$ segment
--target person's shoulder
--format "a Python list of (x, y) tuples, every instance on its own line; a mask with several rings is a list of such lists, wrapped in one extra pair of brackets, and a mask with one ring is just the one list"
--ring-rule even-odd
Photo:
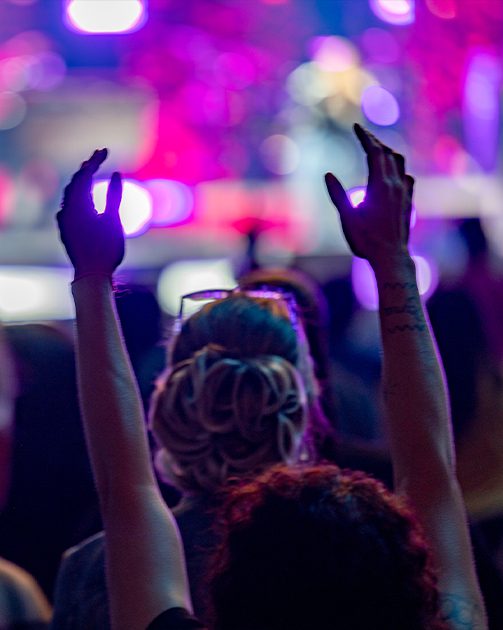
[(12, 624), (31, 621), (39, 623), (47, 623), (51, 615), (51, 609), (41, 589), (33, 577), (26, 571), (20, 567), (0, 557), (0, 619), (7, 620)]
[(151, 622), (147, 628), (147, 630), (205, 630), (205, 626), (201, 622), (191, 615), (184, 608), (175, 607), (166, 610), (159, 615)]
[(104, 550), (105, 536), (104, 531), (100, 531), (66, 550), (63, 555), (63, 561), (74, 559), (83, 555), (100, 555), (104, 554)]

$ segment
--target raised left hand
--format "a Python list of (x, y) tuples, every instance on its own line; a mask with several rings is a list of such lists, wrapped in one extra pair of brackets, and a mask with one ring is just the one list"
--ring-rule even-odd
[(84, 275), (99, 274), (111, 275), (123, 259), (125, 249), (123, 229), (119, 217), (119, 210), (122, 193), (122, 182), (119, 172), (113, 173), (108, 189), (105, 212), (98, 215), (93, 203), (91, 191), (93, 177), (108, 155), (107, 148), (95, 151), (74, 175), (65, 189), (61, 209), (57, 216), (61, 240), (74, 267), (76, 279)]

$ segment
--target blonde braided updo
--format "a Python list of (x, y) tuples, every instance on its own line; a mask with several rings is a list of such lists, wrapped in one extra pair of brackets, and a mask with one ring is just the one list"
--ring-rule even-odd
[[(306, 419), (306, 396), (299, 373), (290, 360), (274, 352), (288, 348), (290, 336), (295, 334), (288, 321), (259, 300), (240, 296), (228, 298), (207, 306), (188, 321), (180, 333), (183, 347), (196, 337), (207, 342), (189, 356), (177, 362), (160, 377), (151, 402), (150, 415), (151, 426), (161, 449), (155, 461), (160, 472), (175, 482), (182, 490), (195, 493), (216, 491), (230, 477), (251, 475), (276, 462), (293, 463), (301, 457)], [(231, 340), (241, 339), (241, 346), (230, 348), (224, 345), (225, 336)], [(208, 326), (208, 322), (218, 323), (225, 316), (225, 326)], [(236, 308), (240, 316), (238, 322), (231, 317)], [(172, 351), (176, 355), (178, 339)], [(274, 326), (278, 333), (275, 341)]]

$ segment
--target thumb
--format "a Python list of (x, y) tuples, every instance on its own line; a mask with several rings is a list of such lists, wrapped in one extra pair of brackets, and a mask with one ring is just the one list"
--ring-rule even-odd
[(408, 201), (406, 214), (405, 216), (407, 240), (409, 236), (411, 227), (411, 222), (413, 209), (412, 200), (415, 181), (413, 177), (409, 175), (405, 176)]
[(119, 172), (114, 172), (112, 175), (107, 192), (105, 212), (106, 215), (118, 218), (120, 205), (122, 197), (122, 179)]
[(339, 212), (341, 218), (349, 212), (353, 210), (353, 208), (344, 188), (337, 178), (331, 173), (327, 173), (325, 176), (325, 183), (331, 200)]

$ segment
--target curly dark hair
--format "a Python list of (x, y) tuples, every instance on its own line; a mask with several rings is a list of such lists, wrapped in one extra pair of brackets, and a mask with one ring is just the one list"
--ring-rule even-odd
[(360, 472), (347, 471), (331, 465), (289, 468), (278, 464), (253, 480), (231, 489), (221, 513), (222, 542), (215, 556), (211, 582), (214, 630), (334, 630), (445, 630), (447, 626), (440, 619), (436, 579), (427, 545), (420, 528), (411, 511), (402, 499), (392, 494), (379, 482)]

